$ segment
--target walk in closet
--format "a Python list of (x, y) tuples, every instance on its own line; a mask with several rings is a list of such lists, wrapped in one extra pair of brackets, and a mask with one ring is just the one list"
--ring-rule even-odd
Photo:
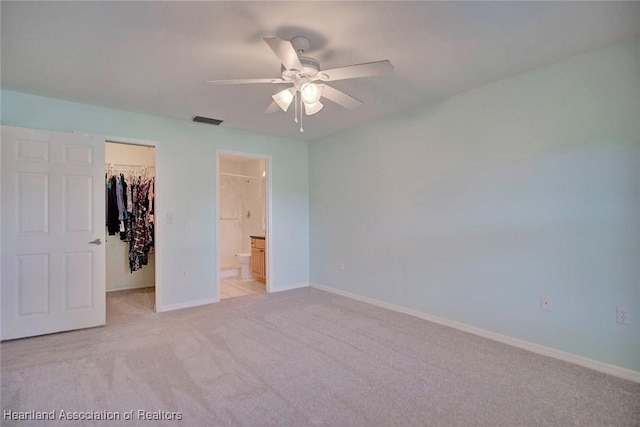
[(154, 251), (155, 229), (154, 207), (155, 203), (155, 148), (153, 147), (107, 142), (105, 148), (105, 162), (106, 250), (106, 292), (155, 287), (155, 255)]

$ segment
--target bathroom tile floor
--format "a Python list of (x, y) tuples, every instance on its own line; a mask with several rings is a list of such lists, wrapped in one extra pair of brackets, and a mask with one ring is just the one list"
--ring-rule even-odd
[(229, 277), (221, 279), (220, 284), (220, 299), (223, 299), (254, 294), (261, 294), (266, 293), (266, 289), (265, 284), (252, 279), (244, 279)]

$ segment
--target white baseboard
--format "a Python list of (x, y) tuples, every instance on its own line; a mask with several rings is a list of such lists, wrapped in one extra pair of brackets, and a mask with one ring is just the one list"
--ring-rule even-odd
[(114, 288), (106, 289), (106, 292), (110, 292), (127, 290), (140, 289), (151, 287), (155, 287), (154, 283), (149, 285), (145, 285), (127, 286)]
[(290, 290), (302, 288), (310, 286), (310, 282), (304, 282), (295, 284), (288, 285), (284, 285), (276, 287), (271, 287), (270, 292), (270, 293)]
[(366, 297), (315, 283), (309, 283), (312, 287), (391, 310), (417, 317), (428, 321), (459, 330), (519, 348), (595, 370), (607, 374), (635, 382), (640, 383), (640, 372), (628, 369), (580, 356), (537, 344), (504, 335), (466, 324), (454, 321), (397, 305)]
[(209, 298), (205, 299), (183, 303), (174, 304), (159, 306), (156, 307), (156, 312), (165, 312), (177, 310), (194, 307), (211, 304), (218, 302), (220, 301), (216, 298)]

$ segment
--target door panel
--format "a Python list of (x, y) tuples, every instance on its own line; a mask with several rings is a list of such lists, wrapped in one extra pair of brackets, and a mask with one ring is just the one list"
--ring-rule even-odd
[(26, 138), (22, 138), (16, 141), (17, 159), (20, 160), (49, 163), (49, 146), (47, 142), (34, 140), (30, 140)]
[(5, 340), (105, 324), (105, 251), (103, 245), (91, 243), (104, 238), (105, 211), (104, 190), (104, 139), (96, 135), (44, 131), (2, 126), (2, 321), (1, 338)]
[(18, 223), (18, 232), (21, 234), (38, 233), (44, 234), (48, 233), (49, 181), (49, 177), (47, 174), (23, 173), (18, 173), (17, 178), (18, 183), (17, 187), (18, 205), (18, 211), (17, 215)]
[(66, 232), (86, 232), (91, 233), (94, 231), (92, 227), (93, 223), (93, 199), (94, 185), (92, 176), (66, 176), (64, 194), (66, 214), (65, 213), (66, 223)]
[(49, 311), (49, 258), (48, 254), (34, 254), (32, 255), (19, 255), (15, 257), (18, 265), (17, 284), (19, 291), (19, 315), (47, 314)]
[(81, 252), (65, 253), (65, 257), (66, 301), (66, 310), (86, 309), (90, 309), (93, 304), (92, 287), (86, 286), (87, 283), (91, 283), (92, 279), (93, 253), (89, 251)]

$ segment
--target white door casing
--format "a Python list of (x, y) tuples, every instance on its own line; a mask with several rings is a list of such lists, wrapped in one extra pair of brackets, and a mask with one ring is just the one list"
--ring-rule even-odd
[(105, 325), (105, 250), (103, 244), (105, 236), (104, 138), (97, 135), (57, 132), (2, 126), (2, 226), (1, 339), (5, 340), (102, 325)]

